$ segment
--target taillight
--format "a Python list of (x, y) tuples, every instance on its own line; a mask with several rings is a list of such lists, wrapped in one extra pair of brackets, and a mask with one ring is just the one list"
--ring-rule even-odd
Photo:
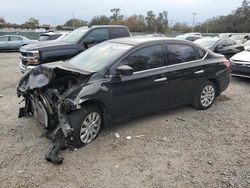
[(225, 68), (230, 69), (231, 65), (229, 60), (225, 58), (224, 57), (223, 64), (227, 67)]

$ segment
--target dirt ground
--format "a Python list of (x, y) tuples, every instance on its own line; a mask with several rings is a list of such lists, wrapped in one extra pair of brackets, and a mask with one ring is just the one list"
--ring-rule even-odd
[[(16, 86), (21, 75), (18, 65), (18, 53), (0, 53), (0, 110), (0, 187), (80, 187), (84, 188), (95, 187), (180, 187), (202, 187), (206, 188), (213, 187), (230, 187), (241, 188), (250, 187), (250, 80), (237, 78), (232, 78), (229, 88), (220, 96), (209, 110), (199, 112), (190, 106), (183, 107), (172, 110), (158, 112), (133, 119), (115, 127), (107, 129), (103, 129), (99, 136), (94, 142), (83, 148), (73, 151), (67, 150), (61, 153), (65, 159), (62, 165), (53, 165), (45, 160), (45, 154), (52, 145), (51, 141), (42, 136), (44, 132), (44, 128), (31, 118), (17, 119), (20, 99), (16, 97)], [(115, 136), (116, 131), (120, 135), (120, 139)], [(131, 139), (126, 138), (131, 135)]]

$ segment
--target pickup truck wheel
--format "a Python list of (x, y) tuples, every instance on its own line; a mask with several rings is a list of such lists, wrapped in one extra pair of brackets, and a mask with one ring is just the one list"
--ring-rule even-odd
[(193, 105), (196, 108), (200, 110), (204, 110), (210, 108), (214, 102), (214, 101), (216, 97), (216, 87), (213, 83), (209, 81), (205, 81), (201, 86), (200, 89), (199, 89), (194, 102)]
[(99, 134), (102, 123), (102, 114), (99, 108), (95, 106), (89, 106), (82, 108), (78, 111), (71, 113), (69, 119), (70, 117), (70, 124), (73, 129), (72, 137), (68, 139), (68, 143), (73, 146), (80, 147), (85, 145), (95, 140), (95, 139), (98, 135)]

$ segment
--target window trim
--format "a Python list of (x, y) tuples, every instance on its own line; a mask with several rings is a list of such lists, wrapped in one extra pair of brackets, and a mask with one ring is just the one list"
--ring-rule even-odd
[[(197, 48), (199, 48), (186, 43), (174, 43), (168, 42), (164, 45), (166, 45), (166, 50), (167, 60), (168, 62), (166, 63), (170, 66), (172, 65), (169, 63), (169, 59), (168, 46), (172, 44), (177, 45), (183, 45), (191, 47), (194, 51), (195, 55), (195, 56), (197, 59), (195, 60), (182, 62), (181, 63), (171, 64), (174, 65), (178, 65), (182, 63), (188, 62), (191, 62), (203, 59), (198, 57), (198, 53)], [(206, 57), (206, 54), (205, 55)]]
[(3, 42), (10, 42), (10, 36), (4, 36), (0, 37), (3, 38), (7, 37), (7, 41), (0, 41)]
[(151, 70), (161, 68), (166, 66), (167, 65), (166, 62), (166, 44), (165, 46), (164, 42), (161, 42), (157, 43), (152, 43), (139, 46), (133, 49), (127, 53), (122, 57), (117, 62), (112, 65), (109, 72), (111, 73), (110, 75), (112, 75), (113, 72), (114, 74), (116, 68), (122, 65), (123, 64), (121, 64), (126, 57), (130, 55), (136, 51), (141, 49), (144, 48), (151, 47), (149, 46), (161, 45), (163, 50), (163, 60), (164, 66), (154, 68), (145, 70), (139, 71), (134, 72), (133, 75), (135, 74), (149, 70)]
[(191, 63), (195, 63), (196, 62), (205, 60), (208, 54), (208, 52), (206, 52), (205, 56), (201, 59), (190, 61), (184, 62), (177, 64), (169, 65), (162, 67), (155, 68), (142, 71), (134, 72), (134, 74), (144, 73), (146, 72), (158, 70), (168, 68), (174, 67), (187, 64)]
[[(167, 44), (187, 44), (185, 43), (169, 43), (164, 41), (158, 44), (163, 45), (164, 62), (165, 66), (150, 69), (134, 72), (131, 76), (139, 74), (141, 74), (157, 70), (159, 70), (174, 67), (176, 67), (187, 64), (191, 63), (195, 63), (200, 61), (204, 61), (207, 57), (209, 53), (208, 51), (202, 48), (199, 48), (205, 50), (206, 52), (203, 58), (198, 59), (196, 60), (184, 62), (176, 64), (170, 65), (165, 61), (168, 60), (167, 51)], [(135, 51), (140, 49), (146, 47), (154, 45), (158, 45), (156, 44), (158, 43), (153, 43), (155, 44), (147, 44), (131, 50), (131, 51), (126, 54), (124, 54), (124, 57), (123, 57), (111, 66), (108, 72), (110, 73), (106, 74), (110, 77), (111, 77), (115, 76), (116, 75), (111, 73), (115, 73), (115, 69), (122, 64), (122, 60)], [(190, 45), (190, 46), (194, 48), (197, 57), (197, 49)], [(187, 45), (189, 45), (188, 43)]]

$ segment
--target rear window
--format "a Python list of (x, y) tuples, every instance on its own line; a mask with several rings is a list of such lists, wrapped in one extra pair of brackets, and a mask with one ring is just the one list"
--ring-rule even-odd
[(54, 34), (56, 35), (51, 35), (50, 38), (50, 40), (54, 40), (61, 36), (61, 34)]
[(193, 47), (189, 45), (183, 44), (167, 44), (168, 52), (168, 57), (169, 65), (172, 65), (180, 63), (192, 61), (197, 60), (195, 51)]
[(128, 35), (125, 29), (123, 28), (111, 28), (110, 30), (110, 34), (111, 38), (128, 37)]
[(49, 36), (47, 35), (44, 35), (40, 36), (38, 40), (41, 41), (45, 41), (49, 40)]

